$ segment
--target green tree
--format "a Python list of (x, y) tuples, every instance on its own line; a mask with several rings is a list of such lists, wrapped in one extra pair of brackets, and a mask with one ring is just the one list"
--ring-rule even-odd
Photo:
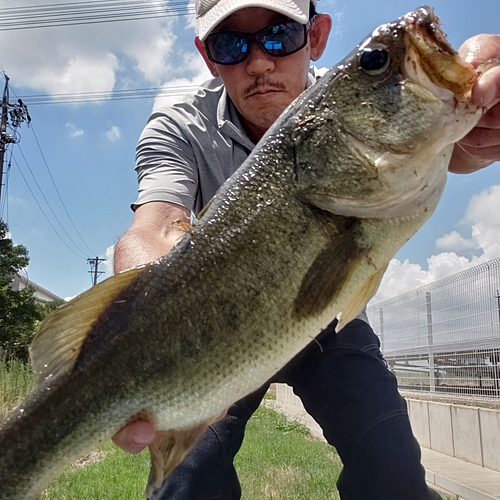
[(26, 267), (29, 262), (28, 251), (23, 245), (14, 245), (12, 241), (8, 236), (8, 226), (0, 219), (0, 353), (8, 360), (14, 358), (24, 361), (28, 361), (28, 347), (34, 334), (36, 327), (45, 314), (44, 308), (36, 304), (33, 296), (34, 288), (29, 286), (18, 291), (12, 290), (11, 284), (17, 272)]

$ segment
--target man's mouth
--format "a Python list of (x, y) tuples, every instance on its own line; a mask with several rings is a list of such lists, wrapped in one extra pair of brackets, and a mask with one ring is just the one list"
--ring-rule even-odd
[(254, 91), (248, 94), (247, 97), (251, 97), (261, 95), (271, 94), (273, 93), (282, 92), (284, 91), (279, 89), (273, 88), (261, 88), (259, 89)]
[(247, 98), (252, 96), (270, 94), (268, 93), (282, 92), (286, 90), (285, 85), (279, 82), (275, 82), (266, 78), (259, 78), (245, 90), (244, 94)]

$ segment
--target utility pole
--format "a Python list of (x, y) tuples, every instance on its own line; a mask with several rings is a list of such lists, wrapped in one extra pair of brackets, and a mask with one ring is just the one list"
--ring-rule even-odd
[[(1, 108), (0, 135), (0, 201), (1, 201), (3, 178), (4, 157), (8, 145), (18, 142), (18, 140), (15, 134), (15, 130), (22, 122), (26, 120), (30, 123), (31, 119), (27, 106), (19, 98), (17, 104), (10, 104), (9, 99), (9, 77), (4, 73), (5, 85), (3, 93)], [(10, 115), (11, 126), (14, 130), (14, 134), (9, 134), (7, 131), (7, 126), (9, 123), (9, 117)]]
[(102, 273), (103, 275), (105, 271), (100, 271), (98, 270), (99, 266), (99, 263), (102, 262), (106, 261), (106, 259), (99, 259), (96, 255), (96, 259), (91, 258), (87, 259), (87, 261), (90, 265), (91, 267), (91, 271), (90, 269), (89, 273), (93, 274), (92, 281), (93, 286), (97, 284), (97, 279)]

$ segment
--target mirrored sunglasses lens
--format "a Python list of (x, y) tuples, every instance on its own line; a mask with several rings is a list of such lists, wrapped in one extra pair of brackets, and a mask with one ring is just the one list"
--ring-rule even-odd
[(239, 34), (221, 33), (207, 38), (206, 45), (208, 51), (213, 61), (222, 64), (232, 64), (243, 60), (245, 57), (248, 50), (248, 40)]
[(269, 27), (256, 34), (230, 33), (232, 32), (214, 34), (208, 37), (205, 43), (206, 48), (212, 61), (219, 64), (234, 64), (244, 61), (249, 50), (249, 46), (252, 40), (256, 40), (263, 49), (270, 55), (278, 57), (287, 55), (295, 52), (299, 50), (306, 44), (307, 38), (305, 26), (296, 22), (277, 24)]
[(305, 34), (304, 25), (297, 23), (290, 23), (288, 24), (282, 24), (271, 26), (268, 31), (257, 36), (257, 40), (261, 43), (264, 48), (270, 55), (283, 56), (298, 50), (305, 44)]

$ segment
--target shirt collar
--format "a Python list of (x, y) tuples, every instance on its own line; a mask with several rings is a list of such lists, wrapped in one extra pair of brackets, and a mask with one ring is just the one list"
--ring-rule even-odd
[(247, 136), (242, 127), (235, 107), (228, 95), (225, 88), (222, 86), (222, 93), (217, 106), (217, 124), (222, 133), (227, 135), (238, 142), (250, 151), (256, 146)]

